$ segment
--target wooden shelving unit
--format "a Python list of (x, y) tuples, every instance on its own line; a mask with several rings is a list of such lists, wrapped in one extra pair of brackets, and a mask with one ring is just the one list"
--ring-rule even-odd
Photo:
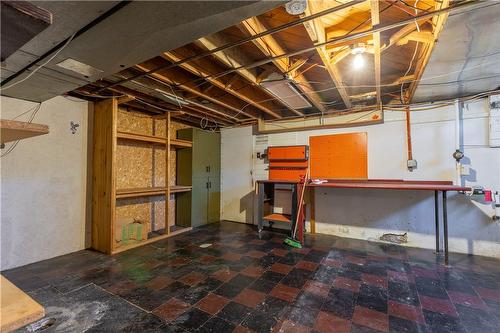
[[(175, 220), (170, 218), (170, 199), (172, 194), (190, 193), (192, 186), (170, 185), (171, 173), (170, 159), (172, 150), (192, 147), (192, 142), (185, 140), (171, 139), (170, 116), (167, 112), (165, 119), (143, 115), (134, 125), (124, 129), (124, 122), (129, 120), (121, 117), (116, 99), (110, 99), (96, 103), (94, 113), (93, 206), (92, 247), (98, 251), (113, 254), (169, 237), (192, 229), (182, 228), (175, 230)], [(122, 222), (125, 218), (119, 215), (119, 210), (132, 206), (129, 218), (135, 222), (133, 206), (138, 204), (149, 205), (151, 213), (151, 221), (141, 221), (136, 223), (146, 223), (147, 238), (144, 238), (145, 231), (141, 231), (141, 237), (123, 240)], [(137, 127), (143, 123), (151, 124), (151, 129), (148, 134), (138, 133)], [(140, 179), (143, 186), (135, 187), (138, 182), (132, 183), (127, 183), (127, 178), (135, 178)], [(144, 161), (139, 160), (145, 156), (150, 156), (149, 165), (144, 165)], [(124, 164), (129, 168), (124, 176)], [(161, 229), (155, 229), (156, 224), (162, 225)], [(156, 131), (159, 124), (164, 130)], [(151, 177), (150, 182), (144, 182), (147, 177)], [(130, 155), (120, 155), (127, 151)]]

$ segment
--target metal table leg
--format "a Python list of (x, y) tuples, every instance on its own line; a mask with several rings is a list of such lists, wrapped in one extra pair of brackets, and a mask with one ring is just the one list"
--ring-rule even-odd
[(439, 202), (438, 194), (438, 190), (434, 191), (435, 211), (435, 228), (436, 248), (436, 253), (439, 253), (440, 251), (440, 243), (439, 224), (439, 207), (438, 200)]
[(264, 183), (258, 183), (258, 230), (259, 234), (262, 231), (263, 227), (263, 210), (265, 194), (264, 187)]
[(445, 265), (448, 265), (448, 233), (447, 212), (447, 191), (442, 191), (443, 207), (443, 229), (444, 243), (445, 261)]

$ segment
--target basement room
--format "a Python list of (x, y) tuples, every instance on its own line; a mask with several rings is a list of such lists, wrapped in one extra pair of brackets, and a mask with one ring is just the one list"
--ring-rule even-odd
[(493, 0), (305, 0), (1, 1), (0, 166), (0, 332), (44, 333), (89, 332), (338, 333), (500, 333), (500, 37), (500, 2)]

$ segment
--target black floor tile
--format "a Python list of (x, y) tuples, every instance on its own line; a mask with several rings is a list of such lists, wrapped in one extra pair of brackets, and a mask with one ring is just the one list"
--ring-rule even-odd
[(458, 318), (452, 317), (445, 314), (424, 310), (423, 312), (427, 326), (432, 332), (453, 333), (465, 333), (466, 331), (460, 322)]
[(235, 325), (217, 317), (213, 317), (207, 321), (197, 332), (202, 333), (230, 333), (234, 330), (235, 326)]
[(236, 325), (240, 324), (253, 310), (250, 308), (238, 303), (234, 302), (230, 302), (216, 315), (223, 319)]
[(481, 332), (488, 333), (499, 332), (500, 328), (500, 320), (493, 316), (489, 313), (485, 311), (469, 307), (464, 306), (459, 304), (455, 304), (455, 307), (459, 315), (460, 321), (465, 328), (470, 332)]
[(218, 295), (223, 296), (230, 299), (234, 297), (240, 293), (245, 287), (240, 285), (229, 283), (223, 283), (219, 288), (214, 291), (214, 293)]
[[(459, 317), (455, 317), (424, 310), (425, 323), (417, 323), (397, 317), (395, 312), (389, 316), (389, 331), (394, 332), (494, 332), (500, 325), (500, 301), (496, 300), (500, 284), (500, 260), (452, 253), (450, 257), (451, 266), (442, 266), (442, 257), (436, 258), (432, 251), (323, 235), (307, 235), (304, 251), (292, 250), (275, 239), (284, 239), (284, 234), (264, 231), (258, 236), (253, 226), (225, 222), (202, 227), (193, 231), (112, 256), (86, 250), (3, 272), (4, 276), (29, 293), (47, 309), (47, 317), (56, 321), (43, 332), (193, 332), (198, 330), (208, 332), (225, 332), (243, 324), (250, 329), (269, 332), (279, 321), (289, 319), (314, 331), (314, 326), (319, 310), (351, 321), (356, 305), (383, 313), (388, 311), (388, 300), (414, 306), (420, 310), (419, 297), (428, 296), (449, 302), (448, 295), (453, 298)], [(214, 317), (192, 307), (172, 324), (147, 313), (173, 297), (192, 306), (211, 291), (230, 300), (246, 288), (262, 293), (250, 293), (250, 304), (257, 305), (255, 309), (231, 301)], [(337, 277), (360, 281), (365, 273), (387, 279), (390, 272), (387, 290), (362, 283), (358, 293), (334, 287), (325, 295)], [(207, 276), (223, 269), (238, 273), (249, 265), (262, 267), (264, 271), (261, 276), (253, 278), (239, 273), (226, 283)], [(294, 268), (287, 274), (280, 274), (269, 270), (274, 263), (296, 265), (301, 260), (319, 264), (314, 271)], [(183, 277), (194, 272), (208, 277), (193, 287), (180, 282)], [(376, 332), (369, 327), (353, 324), (351, 332)], [(278, 283), (282, 283), (280, 297), (285, 297), (288, 301), (269, 295)], [(210, 248), (198, 248), (201, 243), (212, 243)], [(435, 304), (435, 310), (446, 309), (444, 304)], [(256, 250), (265, 253), (263, 257), (254, 256)], [(400, 306), (401, 315), (410, 310)], [(316, 282), (309, 285), (307, 292), (302, 288), (309, 282)], [(272, 249), (282, 249), (279, 254), (271, 253)], [(239, 254), (242, 258), (228, 256), (224, 254)], [(285, 286), (300, 289), (286, 291)], [(148, 283), (156, 278), (161, 278), (152, 284)]]
[(388, 281), (388, 298), (392, 300), (411, 305), (418, 306), (420, 303), (415, 285), (404, 282)]
[(281, 281), (281, 283), (291, 287), (298, 288), (302, 288), (306, 282), (311, 276), (312, 272), (307, 270), (295, 268), (287, 274)]
[(392, 316), (389, 316), (389, 332), (392, 333), (427, 333), (428, 331), (425, 325), (415, 322)]
[(258, 333), (270, 332), (273, 326), (275, 326), (277, 322), (276, 318), (268, 315), (267, 313), (258, 311), (254, 311), (243, 321), (242, 326), (246, 327)]
[(350, 320), (353, 314), (357, 298), (357, 294), (347, 290), (332, 288), (326, 300), (322, 306), (322, 309), (325, 311), (330, 312), (337, 316)]
[(277, 283), (278, 282), (273, 282), (265, 279), (261, 277), (253, 282), (249, 287), (250, 289), (265, 293), (269, 293), (270, 292), (276, 287)]
[(182, 314), (176, 319), (171, 323), (177, 326), (180, 326), (188, 330), (195, 330), (202, 326), (209, 320), (211, 316), (209, 314), (202, 311), (196, 308), (191, 308)]
[(357, 300), (357, 305), (374, 310), (385, 313), (387, 313), (387, 290), (369, 285), (363, 284), (360, 289)]
[(415, 279), (416, 283), (416, 287), (419, 294), (436, 298), (444, 299), (448, 299), (448, 295), (442, 284), (440, 280), (433, 279), (429, 278), (417, 277)]

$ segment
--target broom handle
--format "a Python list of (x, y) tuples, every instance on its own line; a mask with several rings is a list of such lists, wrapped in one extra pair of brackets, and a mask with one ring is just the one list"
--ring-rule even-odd
[(299, 218), (300, 218), (301, 209), (303, 205), (302, 204), (304, 196), (306, 185), (308, 180), (309, 172), (309, 168), (306, 169), (306, 174), (304, 180), (303, 188), (302, 191), (298, 205), (299, 206), (298, 209), (293, 232), (292, 237), (295, 238), (297, 230)]

